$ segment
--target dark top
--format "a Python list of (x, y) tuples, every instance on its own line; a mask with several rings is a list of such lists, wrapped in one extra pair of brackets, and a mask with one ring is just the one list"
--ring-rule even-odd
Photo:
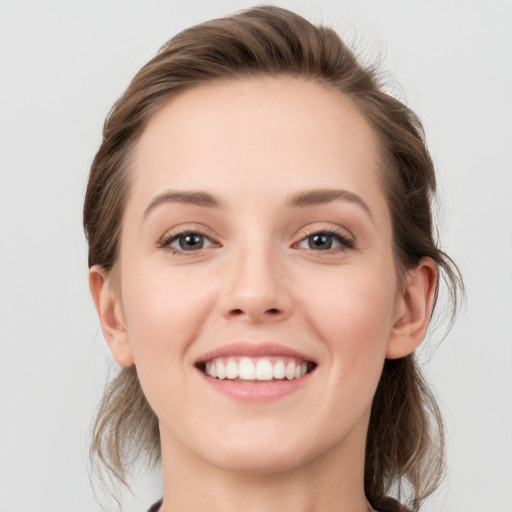
[[(411, 512), (407, 508), (399, 503), (399, 502), (392, 498), (381, 498), (379, 501), (379, 508), (372, 507), (377, 511), (380, 512)], [(162, 503), (162, 498), (152, 506), (147, 512), (158, 512), (160, 507)]]
[(148, 511), (149, 512), (158, 512), (159, 509), (161, 505), (163, 500), (162, 499), (160, 500), (154, 504), (152, 506)]

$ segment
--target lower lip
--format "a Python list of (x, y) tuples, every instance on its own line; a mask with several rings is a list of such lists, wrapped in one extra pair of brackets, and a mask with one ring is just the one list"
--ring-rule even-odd
[(240, 401), (254, 402), (278, 400), (278, 399), (293, 393), (299, 390), (310, 380), (312, 373), (309, 373), (300, 378), (291, 380), (265, 381), (260, 382), (252, 381), (242, 382), (225, 379), (221, 380), (207, 376), (199, 370), (201, 376), (212, 389), (230, 398)]

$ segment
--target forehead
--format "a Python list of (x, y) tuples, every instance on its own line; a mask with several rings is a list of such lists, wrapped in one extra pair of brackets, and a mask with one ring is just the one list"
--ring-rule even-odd
[(312, 81), (288, 77), (241, 79), (198, 86), (179, 94), (153, 115), (137, 144), (133, 161), (134, 185), (140, 195), (148, 198), (167, 189), (209, 189), (220, 195), (242, 189), (264, 194), (277, 190), (324, 188), (339, 186), (357, 193), (380, 193), (380, 186), (377, 179), (379, 166), (378, 145), (374, 131), (347, 96)]

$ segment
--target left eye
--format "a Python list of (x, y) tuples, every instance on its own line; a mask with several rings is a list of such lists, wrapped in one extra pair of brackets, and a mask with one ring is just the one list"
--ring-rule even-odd
[(209, 238), (201, 234), (197, 233), (189, 232), (191, 233), (185, 233), (174, 236), (165, 242), (165, 246), (169, 247), (178, 251), (188, 251), (186, 252), (194, 251), (208, 247), (212, 244)]
[(316, 251), (325, 251), (342, 247), (349, 248), (353, 248), (353, 242), (346, 237), (336, 233), (320, 232), (311, 235), (300, 241), (298, 245), (299, 248), (308, 249)]

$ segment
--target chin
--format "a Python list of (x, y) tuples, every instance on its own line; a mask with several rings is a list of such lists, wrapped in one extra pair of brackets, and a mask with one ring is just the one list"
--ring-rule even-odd
[(273, 452), (269, 449), (261, 450), (261, 447), (253, 447), (251, 451), (243, 451), (229, 450), (229, 452), (225, 452), (217, 460), (213, 460), (212, 463), (219, 468), (229, 472), (252, 476), (269, 475), (291, 470), (299, 467), (308, 460), (300, 450), (296, 450), (292, 453), (283, 453), (282, 451), (278, 453)]
[[(208, 459), (211, 464), (226, 471), (248, 475), (258, 475), (273, 474), (297, 468), (319, 456), (333, 445), (325, 440), (319, 442), (318, 435), (312, 436), (303, 431), (301, 436), (300, 429), (282, 431), (278, 432), (274, 429), (265, 430), (261, 424), (255, 433), (254, 429), (245, 431), (242, 436), (234, 436), (233, 432), (227, 433), (221, 441), (218, 436), (206, 446), (202, 447), (208, 450), (203, 451), (203, 458)], [(211, 446), (215, 446), (215, 451), (211, 451)]]

